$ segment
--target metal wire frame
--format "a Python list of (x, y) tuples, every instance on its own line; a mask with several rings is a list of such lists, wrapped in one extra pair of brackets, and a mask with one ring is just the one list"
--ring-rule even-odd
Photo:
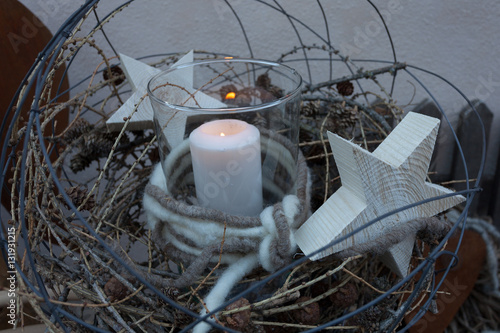
[[(37, 108), (38, 102), (44, 82), (65, 40), (69, 37), (76, 26), (92, 10), (99, 0), (88, 0), (84, 5), (72, 14), (60, 28), (38, 57), (15, 94), (7, 112), (7, 118), (14, 111), (13, 120), (9, 123), (4, 119), (1, 130), (7, 132), (6, 138), (11, 137), (14, 122), (19, 117), (23, 104), (28, 103), (27, 94), (23, 95), (15, 112), (13, 108), (24, 87), (28, 89), (35, 88), (35, 96), (33, 100), (26, 132), (24, 136), (21, 169), (21, 174), (25, 174), (28, 142), (31, 131), (36, 131), (42, 151), (55, 184), (66, 202), (77, 218), (98, 241), (104, 249), (144, 285), (159, 296), (164, 301), (174, 308), (182, 311), (197, 319), (181, 331), (186, 332), (200, 322), (204, 321), (236, 300), (250, 293), (290, 269), (304, 262), (314, 255), (389, 216), (424, 203), (454, 195), (465, 195), (467, 199), (464, 211), (451, 230), (425, 260), (404, 279), (370, 302), (352, 312), (312, 329), (306, 332), (317, 332), (329, 326), (338, 324), (358, 314), (375, 305), (420, 273), (425, 277), (432, 271), (434, 262), (440, 255), (451, 255), (452, 259), (445, 272), (438, 282), (433, 279), (428, 301), (423, 304), (417, 314), (400, 332), (405, 332), (425, 314), (450, 269), (456, 264), (458, 247), (452, 252), (441, 250), (456, 229), (461, 228), (460, 245), (467, 220), (467, 213), (476, 192), (480, 191), (479, 184), (484, 168), (486, 146), (485, 129), (474, 106), (464, 94), (454, 85), (439, 75), (419, 67), (408, 65), (404, 70), (427, 94), (434, 102), (448, 125), (457, 144), (461, 160), (465, 167), (466, 190), (430, 199), (400, 208), (392, 212), (383, 215), (326, 246), (295, 261), (233, 297), (220, 306), (205, 315), (201, 316), (181, 306), (163, 294), (126, 264), (93, 229), (79, 212), (65, 192), (50, 162), (49, 153), (44, 143), (40, 123), (40, 113), (45, 111)], [(483, 135), (482, 154), (479, 173), (474, 184), (469, 184), (466, 160), (455, 132), (437, 99), (416, 74), (435, 77), (450, 86), (462, 97), (475, 113), (481, 124), (479, 129)], [(382, 16), (375, 5), (370, 0), (366, 0), (377, 12), (386, 30), (393, 56), (393, 61), (357, 59), (350, 59), (338, 53), (332, 42), (328, 21), (320, 0), (316, 2), (322, 14), (325, 25), (326, 37), (313, 30), (298, 18), (287, 13), (277, 0), (268, 1), (254, 0), (258, 4), (263, 5), (286, 16), (299, 41), (304, 57), (292, 61), (303, 61), (306, 65), (309, 81), (312, 82), (310, 63), (311, 59), (305, 50), (306, 46), (303, 42), (298, 26), (312, 33), (332, 51), (327, 58), (320, 59), (328, 62), (330, 79), (333, 77), (333, 62), (342, 61), (352, 74), (358, 69), (357, 63), (362, 62), (397, 64), (396, 52), (388, 29)], [(61, 306), (50, 302), (47, 290), (41, 276), (33, 269), (34, 280), (27, 277), (16, 261), (15, 265), (18, 273), (33, 293), (45, 301), (46, 307), (43, 309), (53, 323), (59, 324), (62, 330), (69, 331), (61, 319), (65, 317), (89, 329), (99, 332), (107, 332), (92, 325), (64, 310)], [(19, 189), (20, 217), (21, 231), (30, 267), (36, 267), (28, 238), (28, 232), (24, 216), (25, 208), (25, 178), (21, 178)], [(7, 139), (3, 145), (0, 160), (0, 183), (4, 186), (6, 172), (15, 156), (15, 147), (9, 147)], [(420, 279), (389, 331), (395, 330), (407, 309), (419, 292), (420, 286), (424, 281)], [(229, 0), (221, 0), (228, 6), (240, 26), (251, 56), (253, 51), (241, 19)], [(2, 254), (7, 260), (7, 240), (2, 228), (0, 228), (0, 238)], [(227, 332), (237, 332), (213, 322), (209, 322), (212, 326)], [(62, 91), (59, 84), (54, 102), (68, 91)], [(395, 85), (397, 72), (394, 72), (391, 85), (391, 96)], [(68, 62), (65, 76), (74, 58)], [(81, 84), (79, 82), (68, 90), (73, 90)], [(120, 7), (124, 7), (134, 0), (123, 3)], [(357, 82), (359, 89), (363, 91), (361, 83)], [(101, 21), (95, 13), (99, 25)]]

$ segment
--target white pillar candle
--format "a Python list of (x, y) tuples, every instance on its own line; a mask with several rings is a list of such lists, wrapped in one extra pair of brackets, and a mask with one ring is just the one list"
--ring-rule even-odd
[(190, 135), (190, 146), (196, 191), (198, 200), (201, 206), (217, 209), (234, 215), (253, 216), (260, 214), (263, 208), (261, 160), (260, 147), (260, 133), (256, 127), (240, 120), (226, 119), (208, 122), (195, 129)]

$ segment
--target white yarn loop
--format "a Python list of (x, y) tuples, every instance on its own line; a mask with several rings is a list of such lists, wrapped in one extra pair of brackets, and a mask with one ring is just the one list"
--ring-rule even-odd
[[(180, 250), (193, 255), (199, 255), (202, 249), (217, 242), (221, 242), (224, 231), (224, 227), (210, 221), (190, 219), (175, 213), (165, 208), (152, 196), (146, 193), (143, 202), (148, 221), (147, 227), (152, 230), (156, 229), (157, 223), (168, 223), (175, 233), (187, 238), (196, 245), (191, 246), (175, 239), (167, 228), (163, 228), (163, 239), (167, 242), (171, 243)], [(262, 226), (248, 228), (226, 227), (225, 240), (235, 237), (251, 238), (260, 243), (257, 254), (262, 267), (268, 271), (272, 272), (278, 269), (271, 257), (274, 252), (271, 248), (278, 238), (276, 222), (273, 216), (274, 208), (270, 206), (265, 208), (260, 215)], [(296, 219), (301, 210), (301, 203), (297, 195), (287, 195), (283, 200), (283, 209), (290, 232), (290, 249), (286, 255), (291, 255), (296, 251), (297, 247), (294, 236)], [(161, 165), (157, 165), (152, 174), (150, 183), (164, 190), (166, 182)], [(224, 258), (223, 262), (228, 263), (239, 258), (238, 256), (223, 254), (223, 256), (232, 258)]]

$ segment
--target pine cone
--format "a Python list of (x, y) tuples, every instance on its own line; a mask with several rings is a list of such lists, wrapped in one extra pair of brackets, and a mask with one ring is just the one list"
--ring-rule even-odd
[[(313, 302), (299, 309), (293, 311), (293, 316), (298, 323), (306, 325), (317, 325), (320, 320), (320, 311), (318, 302)], [(304, 296), (298, 299), (294, 302), (297, 304), (307, 301), (311, 299), (311, 297)]]
[(338, 85), (336, 85), (338, 93), (343, 96), (349, 96), (353, 94), (354, 90), (354, 85), (349, 81), (344, 81), (342, 82), (336, 84)]
[(334, 307), (339, 308), (348, 308), (356, 302), (358, 298), (358, 292), (355, 285), (352, 283), (348, 283), (343, 286), (336, 292), (330, 295), (330, 299)]
[(64, 136), (64, 140), (69, 144), (79, 138), (84, 134), (89, 133), (95, 127), (89, 123), (86, 119), (82, 118), (78, 118), (74, 123), (72, 127), (66, 131), (65, 135)]
[(359, 119), (359, 116), (358, 111), (356, 106), (355, 108), (351, 109), (344, 109), (341, 117), (339, 120), (339, 127), (344, 128), (349, 128), (354, 126), (358, 123)]
[(128, 293), (128, 288), (120, 282), (117, 278), (113, 276), (108, 281), (103, 288), (105, 293), (109, 298), (110, 301), (112, 302), (116, 300), (120, 300), (126, 297)]
[(267, 90), (270, 88), (271, 84), (271, 80), (269, 77), (268, 73), (264, 73), (259, 76), (256, 81), (255, 84), (257, 87), (260, 87), (266, 90)]
[[(248, 309), (238, 312), (232, 314), (223, 318), (229, 328), (236, 330), (242, 331), (249, 325), (250, 321), (251, 311), (249, 307)], [(239, 308), (250, 305), (250, 303), (246, 298), (241, 298), (233, 303), (226, 307), (226, 310), (230, 310)]]
[[(65, 191), (68, 196), (69, 196), (73, 204), (78, 207), (82, 204), (87, 196), (87, 189), (83, 187), (79, 186), (72, 186), (74, 187), (66, 188)], [(92, 195), (82, 207), (81, 209), (86, 210), (90, 210), (94, 208), (96, 203), (95, 201), (95, 197)], [(69, 208), (66, 203), (64, 204)]]
[(271, 85), (271, 86), (268, 90), (273, 96), (279, 99), (280, 98), (284, 96), (283, 89), (277, 86)]
[(73, 156), (73, 157), (70, 162), (70, 169), (75, 173), (76, 173), (83, 170), (89, 166), (95, 159), (94, 157), (84, 154), (78, 153)]
[(313, 117), (318, 114), (318, 113), (320, 110), (320, 102), (318, 101), (315, 101), (311, 102), (304, 102), (301, 107), (301, 113), (306, 116), (309, 117)]
[(331, 117), (327, 123), (327, 128), (331, 128), (333, 130), (344, 129), (354, 127), (357, 123), (359, 119), (359, 115), (357, 107), (351, 108), (346, 108), (344, 104), (340, 105), (338, 104), (334, 104), (330, 106)]
[(84, 138), (83, 148), (82, 146), (81, 152), (89, 155), (93, 155), (97, 158), (98, 157), (104, 157), (108, 155), (112, 148), (114, 144), (114, 138), (107, 133), (102, 134), (100, 133), (92, 133)]
[(109, 76), (108, 69), (109, 68), (104, 69), (103, 74), (103, 79), (106, 81), (110, 80), (108, 79), (114, 79), (113, 84), (117, 86), (124, 82), (125, 77), (124, 74), (123, 70), (117, 65), (112, 65), (109, 69), (111, 73), (111, 78)]
[(357, 315), (347, 320), (346, 325), (359, 326), (363, 327), (365, 332), (370, 332), (370, 333), (379, 331), (380, 323), (383, 320), (384, 314), (378, 305), (377, 306), (373, 306), (364, 311)]
[[(371, 283), (374, 287), (380, 290), (386, 290), (390, 289), (393, 285), (387, 276), (382, 276), (378, 277), (374, 277), (373, 281)], [(378, 295), (377, 294), (374, 290), (374, 295)]]
[[(73, 158), (70, 163), (70, 167), (75, 173), (83, 170), (89, 166), (94, 161), (101, 157), (107, 157), (111, 151), (116, 139), (112, 133), (95, 131), (84, 136), (83, 144), (79, 145), (80, 150)], [(129, 142), (129, 139), (127, 135), (123, 135), (120, 140), (120, 144), (124, 144)]]

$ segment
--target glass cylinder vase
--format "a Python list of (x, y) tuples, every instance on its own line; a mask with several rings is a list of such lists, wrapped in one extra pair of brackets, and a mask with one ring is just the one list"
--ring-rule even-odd
[(208, 60), (175, 66), (153, 77), (148, 84), (148, 92), (154, 112), (154, 122), (166, 185), (166, 191), (172, 198), (193, 205), (215, 209), (229, 214), (243, 216), (257, 216), (267, 206), (277, 203), (287, 194), (293, 194), (296, 188), (300, 104), (302, 79), (294, 69), (281, 64), (260, 60), (231, 58)]

